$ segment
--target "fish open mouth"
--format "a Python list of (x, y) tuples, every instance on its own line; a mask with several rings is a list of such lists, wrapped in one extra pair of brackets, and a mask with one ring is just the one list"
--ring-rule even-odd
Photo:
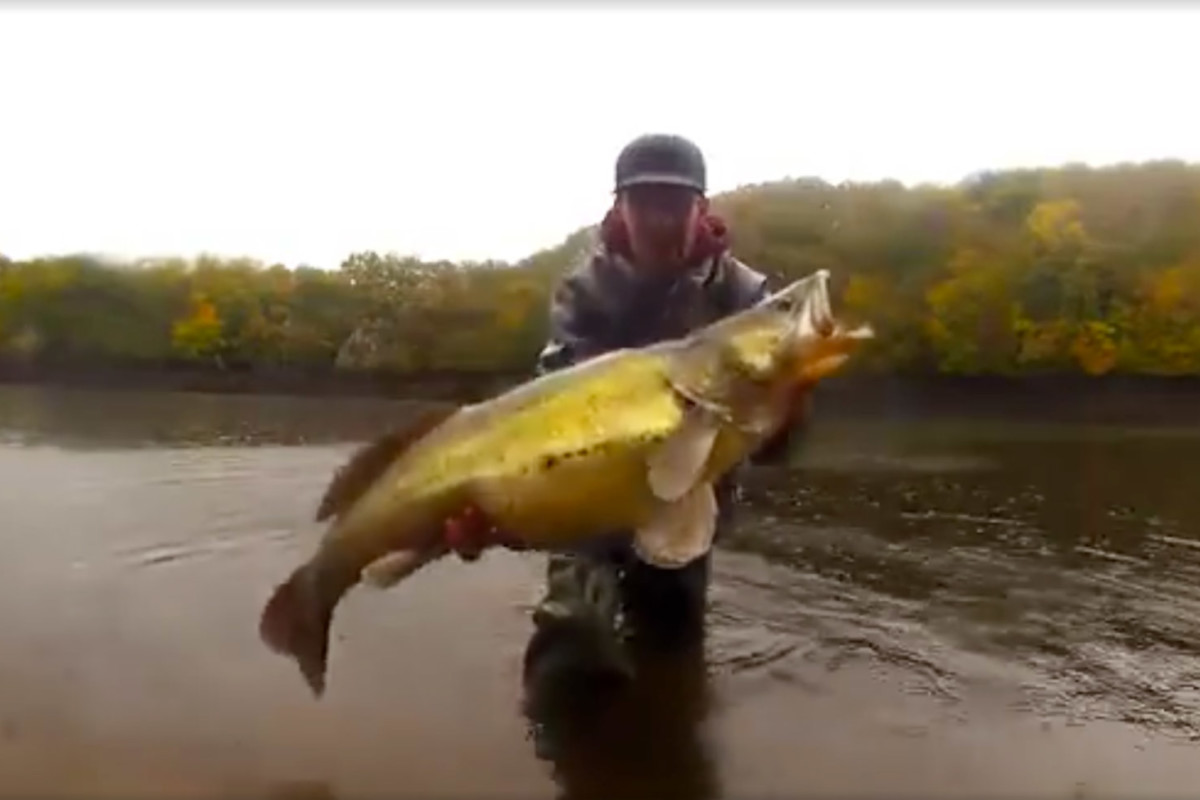
[(836, 328), (836, 320), (833, 314), (829, 297), (828, 286), (830, 272), (826, 269), (819, 269), (810, 278), (815, 284), (807, 297), (804, 312), (809, 327), (823, 338), (832, 335)]
[(833, 313), (828, 288), (830, 273), (827, 269), (819, 269), (810, 276), (809, 280), (813, 282), (797, 320), (797, 331), (798, 335), (815, 334), (818, 338), (809, 351), (801, 370), (802, 380), (806, 382), (816, 382), (837, 371), (848, 359), (851, 353), (866, 340), (874, 337), (873, 329), (867, 324), (850, 330), (841, 325)]

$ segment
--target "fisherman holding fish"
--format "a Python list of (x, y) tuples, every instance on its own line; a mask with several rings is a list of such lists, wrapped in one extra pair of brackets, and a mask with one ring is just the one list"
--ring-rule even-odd
[(617, 157), (615, 204), (602, 223), (598, 249), (562, 281), (551, 301), (552, 335), (533, 378), (481, 403), (436, 409), (364, 445), (336, 472), (318, 506), (316, 520), (330, 523), (314, 553), (271, 592), (260, 617), (260, 635), (269, 648), (293, 658), (314, 695), (325, 691), (333, 614), (347, 592), (361, 583), (385, 589), (453, 552), (470, 561), (491, 546), (550, 552), (547, 593), (534, 614), (536, 631), (526, 651), (526, 675), (533, 691), (579, 676), (629, 677), (629, 641), (686, 642), (702, 631), (711, 547), (720, 526), (728, 522), (736, 469), (748, 460), (777, 457), (806, 417), (811, 388), (835, 371), (871, 332), (843, 327), (830, 310), (827, 271), (821, 270), (770, 293), (764, 277), (730, 256), (723, 224), (708, 212), (704, 161), (696, 146), (677, 136), (652, 135), (634, 140)]
[[(729, 314), (752, 306), (768, 293), (766, 278), (731, 255), (725, 223), (709, 211), (705, 158), (695, 143), (676, 135), (652, 134), (639, 137), (624, 146), (615, 163), (614, 203), (602, 221), (598, 245), (562, 281), (553, 296), (550, 314), (551, 336), (539, 358), (538, 371), (544, 373), (608, 351), (680, 337)], [(630, 678), (633, 667), (623, 643), (630, 635), (651, 646), (693, 643), (702, 632), (711, 556), (707, 553), (681, 569), (660, 569), (634, 557), (626, 535), (578, 551), (549, 555), (547, 588), (533, 615), (535, 631), (526, 649), (525, 675), (528, 688), (538, 691), (577, 685), (578, 679)], [(809, 394), (798, 395), (787, 426), (755, 455), (755, 462), (778, 461), (805, 420)], [(463, 541), (487, 542), (487, 522), (474, 512), (450, 524)], [(721, 524), (729, 523), (736, 485), (732, 477), (717, 485)]]

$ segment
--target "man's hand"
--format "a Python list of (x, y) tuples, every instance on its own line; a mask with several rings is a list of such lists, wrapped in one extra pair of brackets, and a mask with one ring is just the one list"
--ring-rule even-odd
[(501, 529), (476, 506), (470, 505), (458, 514), (446, 520), (443, 527), (443, 539), (450, 551), (457, 554), (463, 561), (475, 561), (481, 556), (484, 550), (497, 546), (519, 551), (526, 549), (524, 543), (517, 537)]

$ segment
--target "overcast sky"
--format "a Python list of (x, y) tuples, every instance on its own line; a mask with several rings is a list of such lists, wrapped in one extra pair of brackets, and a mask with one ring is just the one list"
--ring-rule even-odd
[(624, 141), (646, 130), (669, 130), (690, 136), (706, 151), (713, 190), (788, 176), (953, 181), (982, 168), (1181, 157), (1200, 161), (1200, 8), (1037, 10), (1031, 5), (952, 12), (947, 4), (922, 11), (864, 7), (838, 12), (804, 4), (744, 10), (634, 10), (629, 4), (594, 10), (510, 9), (462, 6), (442, 12), (382, 3), (343, 10), (279, 4), (174, 8), (0, 7), (0, 252), (12, 257), (83, 251), (128, 255), (217, 253), (334, 267), (351, 251), (369, 249), (448, 258), (519, 258), (598, 218), (609, 202), (612, 161)]

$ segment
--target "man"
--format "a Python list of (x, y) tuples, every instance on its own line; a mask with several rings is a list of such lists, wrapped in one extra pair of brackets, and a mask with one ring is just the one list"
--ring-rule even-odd
[[(708, 212), (705, 159), (695, 144), (677, 135), (644, 135), (629, 143), (619, 154), (615, 168), (615, 202), (602, 221), (598, 246), (562, 280), (551, 300), (551, 336), (536, 366), (542, 374), (616, 348), (640, 346), (683, 335), (755, 303), (767, 293), (766, 277), (730, 256), (724, 222)], [(575, 678), (616, 679), (617, 683), (634, 676), (627, 641), (654, 646), (694, 643), (702, 631), (710, 561), (708, 555), (678, 570), (657, 569), (634, 558), (626, 538), (615, 531), (613, 541), (584, 551), (549, 557), (546, 592), (533, 615), (535, 631), (525, 651), (526, 686), (536, 692), (578, 684)], [(786, 452), (792, 426), (756, 454), (756, 460), (770, 460)], [(729, 523), (734, 482), (727, 480), (717, 489), (722, 528)], [(804, 418), (805, 402), (799, 399), (794, 417), (797, 424)]]

